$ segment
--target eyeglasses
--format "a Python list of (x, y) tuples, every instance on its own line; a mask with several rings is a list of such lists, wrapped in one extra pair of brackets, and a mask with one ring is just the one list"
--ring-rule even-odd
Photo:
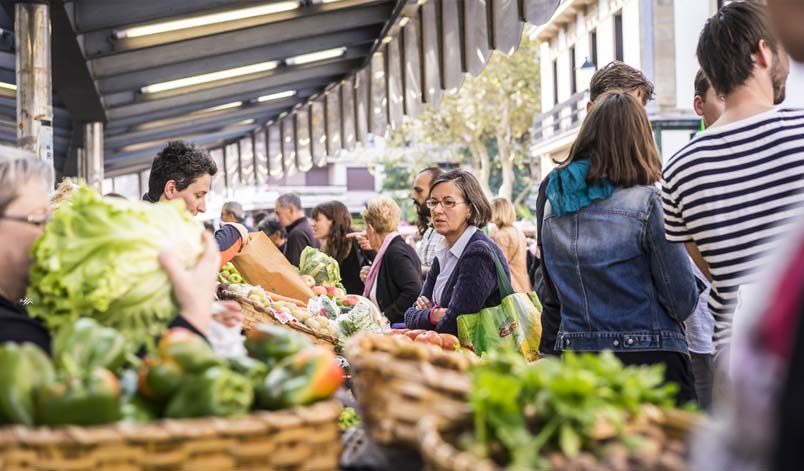
[(21, 222), (33, 225), (38, 227), (42, 227), (46, 225), (50, 220), (50, 216), (49, 212), (44, 214), (35, 214), (24, 216), (12, 216), (6, 215), (4, 216), (0, 216), (0, 219), (3, 219)]
[(439, 201), (433, 198), (429, 198), (425, 203), (427, 207), (431, 210), (435, 209), (439, 204), (445, 209), (450, 209), (454, 207), (459, 204), (465, 204), (467, 203), (462, 201), (458, 202), (451, 198), (445, 198)]

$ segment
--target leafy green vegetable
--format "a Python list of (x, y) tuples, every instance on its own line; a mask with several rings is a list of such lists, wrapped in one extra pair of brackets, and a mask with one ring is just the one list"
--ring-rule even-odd
[(352, 308), (349, 312), (338, 316), (337, 320), (339, 325), (340, 334), (346, 337), (350, 336), (357, 332), (365, 330), (369, 330), (376, 333), (382, 333), (381, 327), (376, 324), (372, 317), (370, 308), (363, 303), (359, 303)]
[(335, 259), (312, 247), (307, 246), (303, 251), (300, 257), (299, 272), (302, 275), (309, 275), (315, 279), (316, 285), (323, 286), (333, 286), (342, 288), (339, 264)]
[(586, 450), (592, 450), (604, 425), (616, 436), (621, 436), (623, 427), (630, 417), (638, 415), (643, 404), (652, 404), (668, 407), (673, 407), (677, 384), (664, 384), (663, 366), (637, 367), (625, 367), (610, 351), (599, 354), (577, 354), (567, 351), (561, 359), (545, 359), (530, 365), (518, 352), (496, 351), (486, 356), (486, 361), (472, 369), (473, 389), (469, 397), (474, 416), (475, 441), (469, 446), (473, 452), (507, 465), (508, 469), (547, 469), (547, 462), (540, 456), (544, 450), (559, 451), (571, 458)]
[(178, 312), (178, 306), (172, 294), (172, 286), (157, 257), (160, 252), (169, 252), (186, 267), (194, 266), (203, 251), (201, 236), (203, 229), (182, 206), (181, 202), (151, 204), (143, 202), (100, 197), (94, 190), (82, 186), (73, 195), (71, 205), (65, 205), (55, 212), (51, 221), (30, 250), (33, 263), (30, 273), (30, 287), (27, 293), (32, 302), (28, 309), (30, 314), (43, 319), (52, 331), (56, 331), (82, 317), (92, 317), (105, 326), (115, 328), (126, 337), (133, 348), (158, 335)]

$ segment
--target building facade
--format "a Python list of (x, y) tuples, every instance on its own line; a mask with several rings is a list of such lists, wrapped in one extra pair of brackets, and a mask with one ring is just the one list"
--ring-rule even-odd
[(695, 51), (699, 34), (705, 22), (724, 2), (720, 0), (562, 0), (552, 19), (534, 32), (541, 42), (540, 54), (543, 113), (535, 119), (532, 134), (531, 157), (538, 160), (544, 177), (557, 162), (566, 157), (586, 113), (589, 80), (594, 70), (614, 60), (619, 60), (643, 71), (649, 80), (655, 84), (656, 98), (646, 106), (663, 159), (669, 158), (687, 142), (699, 128), (700, 121), (693, 111), (694, 77), (698, 69)]

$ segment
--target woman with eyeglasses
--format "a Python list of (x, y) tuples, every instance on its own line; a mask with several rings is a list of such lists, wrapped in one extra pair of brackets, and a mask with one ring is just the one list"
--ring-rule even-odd
[(453, 170), (436, 179), (431, 185), (430, 194), (427, 205), (430, 209), (434, 229), (446, 239), (437, 251), (435, 259), (426, 280), (421, 294), (414, 306), (405, 312), (405, 325), (411, 329), (424, 329), (457, 335), (457, 316), (476, 313), (484, 308), (500, 305), (501, 299), (492, 249), (495, 253), (510, 280), (510, 270), (503, 254), (499, 247), (480, 230), (490, 222), (492, 212), (491, 207), (477, 180), (471, 173), (460, 170)]
[(366, 238), (371, 247), (376, 253), (371, 266), (362, 268), (361, 276), (365, 283), (363, 295), (373, 301), (387, 318), (391, 324), (404, 322), (404, 311), (414, 303), (421, 290), (421, 263), (416, 252), (397, 231), (401, 214), (399, 206), (389, 197), (379, 197), (369, 201), (363, 215), (366, 226)]
[[(41, 235), (48, 220), (49, 204), (48, 190), (53, 186), (53, 168), (48, 162), (40, 160), (29, 154), (15, 149), (3, 148), (0, 152), (0, 243), (0, 265), (4, 270), (4, 276), (0, 278), (0, 344), (8, 342), (20, 343), (31, 342), (49, 353), (51, 342), (50, 334), (41, 322), (28, 316), (23, 301), (29, 281), (28, 277), (30, 265), (29, 252), (35, 240)], [(205, 234), (206, 251), (196, 267), (188, 271), (179, 266), (178, 262), (167, 254), (161, 254), (160, 259), (173, 284), (176, 297), (182, 307), (182, 313), (170, 325), (187, 328), (203, 335), (211, 319), (212, 305), (214, 299), (219, 252), (211, 235)]]

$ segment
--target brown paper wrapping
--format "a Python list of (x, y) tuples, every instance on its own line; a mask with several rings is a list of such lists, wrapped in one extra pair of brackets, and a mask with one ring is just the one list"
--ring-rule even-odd
[(306, 302), (314, 295), (313, 291), (309, 288), (298, 273), (296, 268), (292, 266), (284, 256), (263, 232), (250, 233), (250, 241), (237, 256), (233, 257), (232, 262), (247, 282), (253, 285), (259, 285), (267, 291), (293, 298)]

